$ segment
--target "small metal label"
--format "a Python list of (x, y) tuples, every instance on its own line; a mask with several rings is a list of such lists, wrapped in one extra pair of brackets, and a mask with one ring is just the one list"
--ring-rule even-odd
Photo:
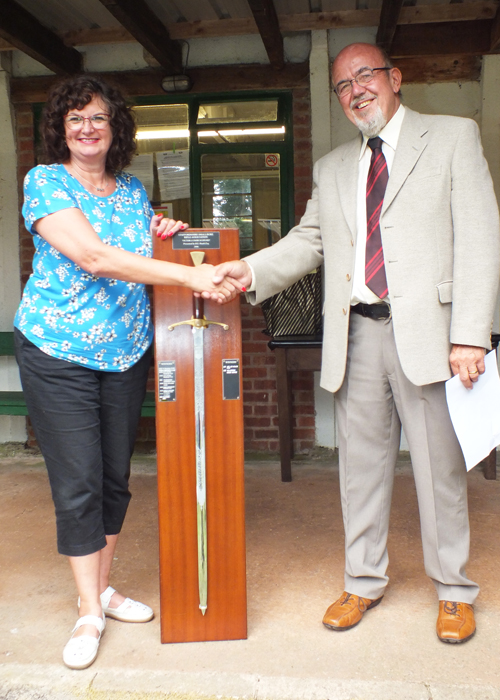
[(160, 402), (167, 401), (176, 401), (176, 365), (175, 361), (163, 361), (158, 363), (158, 398)]
[(223, 400), (235, 400), (240, 398), (240, 363), (239, 359), (227, 359), (222, 361), (223, 387)]
[(197, 231), (181, 233), (177, 233), (173, 238), (172, 246), (173, 250), (220, 249), (220, 232), (207, 230), (208, 231)]

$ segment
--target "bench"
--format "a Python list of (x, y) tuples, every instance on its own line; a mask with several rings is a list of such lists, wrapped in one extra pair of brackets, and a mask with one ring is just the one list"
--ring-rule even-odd
[[(0, 415), (23, 416), (27, 416), (28, 414), (23, 392), (21, 391), (0, 391)], [(14, 356), (14, 332), (0, 332), (0, 356)], [(155, 417), (155, 392), (147, 392), (142, 407), (141, 416), (146, 417)]]
[[(292, 480), (292, 472), (291, 461), (294, 455), (293, 450), (293, 414), (291, 380), (292, 371), (303, 370), (321, 370), (322, 336), (283, 336), (272, 338), (267, 345), (276, 353), (276, 374), (281, 472), (281, 481), (288, 482)], [(483, 472), (485, 479), (492, 480), (497, 479), (496, 454), (496, 447), (483, 461)], [(500, 343), (500, 333), (491, 333), (491, 340), (492, 348), (497, 350)]]
[(280, 451), (281, 473), (281, 481), (286, 482), (292, 481), (292, 475), (291, 460), (294, 456), (293, 445), (293, 415), (291, 377), (292, 371), (307, 370), (321, 370), (322, 336), (283, 336), (272, 338), (267, 345), (276, 353), (276, 372)]

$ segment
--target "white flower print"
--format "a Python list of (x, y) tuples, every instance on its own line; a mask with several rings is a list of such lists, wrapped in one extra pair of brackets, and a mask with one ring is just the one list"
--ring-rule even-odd
[(68, 269), (69, 265), (61, 265), (56, 268), (54, 272), (58, 277), (61, 282), (67, 277), (69, 273)]
[[(15, 322), (39, 348), (42, 344), (52, 355), (83, 365), (108, 371), (124, 371), (138, 361), (151, 342), (152, 333), (149, 304), (144, 285), (113, 279), (100, 278), (87, 272), (59, 252), (33, 230), (35, 249), (33, 264), (34, 272), (26, 286)], [(151, 257), (152, 242), (148, 231), (152, 212), (144, 190), (137, 179), (127, 174), (116, 173), (116, 192), (108, 198), (98, 198), (81, 188), (77, 187), (62, 165), (55, 164), (50, 166), (36, 166), (25, 179), (25, 197), (23, 213), (28, 231), (37, 219), (65, 208), (77, 206), (106, 245), (145, 256)]]
[(55, 199), (59, 199), (69, 201), (71, 201), (71, 197), (65, 192), (62, 190), (58, 190), (54, 192), (53, 191), (52, 197)]
[(104, 287), (101, 287), (101, 288), (98, 293), (94, 296), (94, 298), (97, 304), (104, 305), (105, 302), (109, 299), (109, 295), (106, 292)]
[(44, 330), (41, 325), (36, 324), (38, 325), (33, 326), (32, 331), (32, 333), (36, 336), (40, 338), (43, 338), (44, 336)]

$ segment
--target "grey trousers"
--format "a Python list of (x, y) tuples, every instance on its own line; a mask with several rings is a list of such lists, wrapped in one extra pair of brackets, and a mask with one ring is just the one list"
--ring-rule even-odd
[(425, 570), (434, 583), (440, 600), (474, 603), (479, 587), (466, 577), (465, 570), (469, 553), (469, 527), (467, 497), (466, 471), (461, 450), (452, 426), (447, 407), (444, 382), (420, 387), (412, 384), (403, 373), (398, 357), (391, 320), (375, 320), (351, 314), (346, 375), (342, 386), (335, 396), (339, 433), (340, 488), (345, 532), (345, 591), (374, 600), (382, 596), (388, 581), (387, 571), (388, 562), (387, 541), (393, 482), (402, 424), (408, 441), (418, 498)]

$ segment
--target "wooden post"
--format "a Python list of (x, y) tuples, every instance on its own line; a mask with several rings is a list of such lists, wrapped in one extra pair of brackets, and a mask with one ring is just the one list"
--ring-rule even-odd
[[(241, 639), (247, 637), (244, 511), (244, 471), (241, 363), (241, 323), (239, 298), (225, 305), (204, 301), (205, 319), (227, 324), (230, 330), (214, 325), (203, 330), (205, 390), (205, 419), (208, 552), (208, 606), (204, 616), (199, 608), (193, 352), (193, 334), (191, 326), (184, 325), (168, 330), (172, 324), (191, 319), (193, 315), (193, 295), (191, 290), (170, 286), (154, 288), (155, 318), (156, 410), (160, 553), (161, 643)], [(239, 258), (239, 237), (237, 229), (220, 230), (192, 229), (164, 241), (155, 240), (155, 258), (188, 265), (193, 265), (190, 255), (191, 250), (204, 250), (205, 262), (216, 265), (226, 260)]]

